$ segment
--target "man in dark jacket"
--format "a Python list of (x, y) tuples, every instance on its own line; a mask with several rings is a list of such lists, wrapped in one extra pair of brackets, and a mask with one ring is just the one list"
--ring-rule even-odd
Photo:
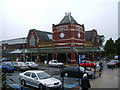
[(82, 79), (81, 80), (81, 84), (82, 90), (87, 90), (91, 87), (88, 77), (87, 79), (87, 74), (84, 74)]

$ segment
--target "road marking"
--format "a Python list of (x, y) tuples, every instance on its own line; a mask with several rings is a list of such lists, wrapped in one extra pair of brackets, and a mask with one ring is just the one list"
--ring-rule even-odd
[(75, 87), (77, 85), (65, 84), (64, 87), (71, 88)]
[(31, 90), (32, 89), (33, 90), (33, 88), (31, 88), (17, 84), (10, 84), (9, 86), (12, 88), (19, 89), (24, 88), (24, 90)]
[(70, 79), (79, 80), (81, 79), (69, 77), (64, 77), (66, 79)]

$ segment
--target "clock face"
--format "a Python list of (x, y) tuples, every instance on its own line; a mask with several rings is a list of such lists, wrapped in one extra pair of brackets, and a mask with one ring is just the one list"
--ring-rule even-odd
[(61, 33), (60, 36), (62, 38), (66, 35), (63, 33)]
[(77, 34), (80, 39), (81, 34), (80, 36), (80, 33)]

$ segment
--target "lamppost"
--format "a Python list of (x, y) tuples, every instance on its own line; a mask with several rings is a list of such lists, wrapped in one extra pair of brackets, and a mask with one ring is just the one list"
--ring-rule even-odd
[(25, 61), (25, 38), (23, 36), (23, 61)]

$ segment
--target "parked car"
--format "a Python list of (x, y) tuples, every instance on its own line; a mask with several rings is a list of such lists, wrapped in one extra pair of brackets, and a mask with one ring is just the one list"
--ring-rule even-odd
[(29, 85), (40, 89), (41, 90), (42, 90), (47, 87), (48, 88), (54, 88), (61, 87), (61, 81), (58, 79), (54, 78), (50, 75), (47, 73), (43, 71), (37, 70), (30, 70), (26, 71), (22, 73), (19, 74), (19, 80), (20, 80), (22, 85)]
[(30, 62), (25, 62), (25, 64), (27, 64), (30, 69), (38, 69), (38, 64), (34, 62), (32, 62), (28, 61)]
[(92, 78), (94, 74), (92, 71), (89, 71), (84, 68), (85, 67), (77, 66), (69, 66), (63, 69), (65, 70), (63, 71), (65, 74), (66, 75), (69, 77), (73, 77), (82, 78), (84, 73), (87, 73), (88, 77), (88, 78)]
[(11, 59), (9, 58), (1, 58), (0, 62), (1, 61), (9, 61), (10, 63)]
[(48, 63), (49, 66), (53, 66), (62, 67), (64, 66), (64, 64), (57, 60), (50, 60)]
[(97, 66), (96, 65), (96, 64), (90, 61), (83, 61), (78, 65), (80, 66), (93, 67)]
[(7, 71), (14, 72), (14, 67), (12, 63), (10, 62), (3, 62), (1, 63), (2, 67), (2, 70), (3, 72)]
[(108, 64), (107, 62), (107, 67), (110, 68), (111, 67), (115, 67), (113, 68), (120, 66), (120, 61), (118, 60), (111, 60)]
[(29, 67), (23, 62), (15, 61), (13, 62), (12, 62), (15, 68), (15, 70), (20, 70), (24, 71), (29, 69)]

